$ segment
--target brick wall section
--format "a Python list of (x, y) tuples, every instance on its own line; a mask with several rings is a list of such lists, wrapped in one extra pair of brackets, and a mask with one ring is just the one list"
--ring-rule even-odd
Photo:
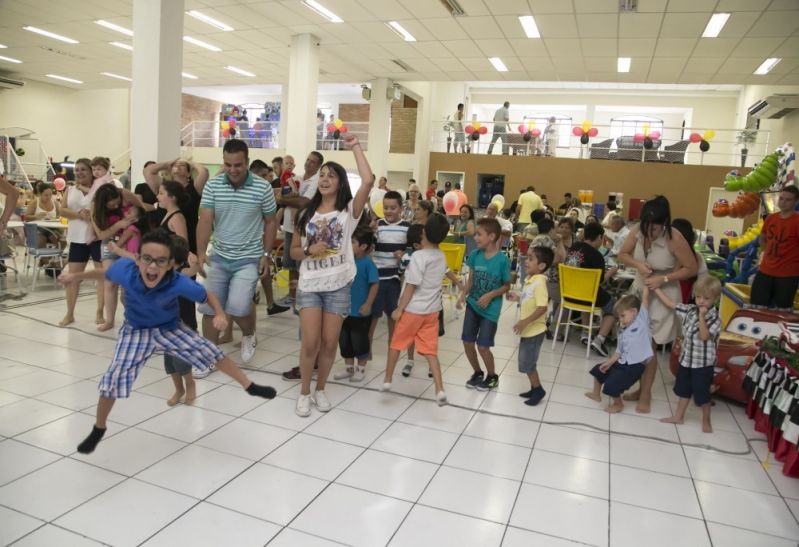
[[(182, 117), (181, 128), (194, 121), (218, 121), (222, 103), (208, 99), (188, 94), (182, 94)], [(214, 124), (206, 130), (203, 130), (207, 124), (198, 124), (195, 128), (195, 138), (200, 146), (210, 146), (218, 144), (218, 125)]]
[(339, 104), (338, 118), (345, 122), (369, 122), (370, 105), (368, 104)]
[(407, 108), (402, 101), (393, 101), (391, 105), (391, 120), (390, 153), (415, 153), (415, 138), (417, 119), (417, 111), (416, 104), (411, 103)]

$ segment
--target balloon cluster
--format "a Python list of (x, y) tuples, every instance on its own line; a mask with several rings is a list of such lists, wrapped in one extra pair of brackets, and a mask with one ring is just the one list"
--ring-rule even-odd
[(450, 216), (458, 215), (462, 206), (469, 203), (464, 192), (449, 191), (444, 196), (442, 200), (445, 213)]
[(642, 142), (645, 149), (649, 150), (653, 148), (654, 144), (653, 140), (660, 140), (661, 136), (661, 133), (657, 131), (650, 132), (650, 124), (646, 123), (642, 127), (642, 133), (636, 133), (634, 136), (634, 142)]
[(528, 125), (522, 124), (518, 125), (518, 132), (523, 135), (523, 141), (528, 142), (533, 138), (538, 138), (542, 132), (539, 129), (535, 128), (535, 121), (531, 121), (526, 124)]
[(714, 217), (720, 217), (743, 218), (757, 211), (760, 205), (760, 195), (755, 192), (746, 192), (738, 195), (734, 202), (730, 203), (725, 199), (718, 200), (713, 204), (712, 213)]
[(708, 130), (701, 134), (695, 132), (690, 134), (689, 139), (690, 143), (699, 143), (699, 147), (701, 152), (706, 152), (710, 149), (710, 145), (709, 141), (714, 138), (716, 132), (713, 130)]
[(588, 144), (590, 137), (595, 137), (598, 133), (598, 129), (593, 127), (591, 122), (587, 120), (584, 120), (581, 126), (574, 126), (572, 130), (574, 136), (580, 137), (580, 141), (582, 145)]
[(728, 239), (729, 249), (732, 251), (741, 247), (753, 241), (758, 238), (762, 230), (763, 224), (762, 218), (757, 224), (750, 227), (741, 237), (732, 237)]
[(53, 182), (54, 186), (57, 191), (63, 191), (66, 187), (66, 180), (61, 177), (57, 177), (52, 180), (54, 181)]
[(225, 138), (231, 138), (235, 137), (236, 133), (236, 118), (233, 116), (229, 116), (224, 120), (220, 121), (220, 128), (222, 129), (222, 133)]
[(469, 135), (472, 140), (477, 141), (480, 136), (487, 133), (487, 127), (482, 125), (480, 122), (473, 122), (475, 123), (465, 126), (465, 133)]
[(347, 133), (348, 129), (347, 127), (343, 125), (343, 121), (340, 119), (336, 119), (334, 123), (327, 124), (327, 131), (336, 140), (340, 138), (342, 134)]
[(734, 170), (729, 173), (725, 179), (724, 188), (729, 191), (735, 191), (742, 190), (746, 192), (755, 192), (768, 189), (774, 183), (777, 178), (779, 167), (779, 155), (777, 151), (766, 156), (757, 167), (745, 176), (739, 176), (738, 171)]

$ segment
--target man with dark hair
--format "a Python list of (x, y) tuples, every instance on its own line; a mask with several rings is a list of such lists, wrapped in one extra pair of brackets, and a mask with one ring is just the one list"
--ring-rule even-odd
[(565, 215), (571, 206), (572, 199), (572, 195), (569, 191), (564, 194), (564, 203), (558, 207), (557, 212), (560, 215)]
[(491, 142), (487, 151), (488, 156), (492, 154), (493, 148), (497, 140), (502, 139), (502, 155), (508, 155), (509, 151), (506, 134), (508, 133), (510, 127), (509, 122), (509, 107), (510, 103), (507, 100), (495, 113), (493, 119), (494, 124)]
[(426, 199), (429, 201), (433, 199), (436, 193), (437, 183), (437, 181), (438, 180), (434, 179), (429, 182), (428, 188), (426, 192)]
[(279, 181), (282, 174), (283, 168), (283, 159), (280, 155), (272, 159), (272, 166), (276, 176)]

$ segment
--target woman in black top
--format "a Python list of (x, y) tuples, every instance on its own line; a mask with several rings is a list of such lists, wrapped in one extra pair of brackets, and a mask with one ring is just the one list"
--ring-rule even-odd
[[(147, 181), (137, 184), (134, 190), (135, 195), (140, 199), (143, 204), (157, 206), (154, 210), (147, 212), (147, 220), (150, 229), (154, 229), (160, 225), (165, 214), (164, 210), (157, 207), (158, 198), (157, 200), (158, 185), (151, 187)], [(144, 166), (144, 172), (146, 178), (146, 168), (156, 162), (152, 161), (147, 161)]]

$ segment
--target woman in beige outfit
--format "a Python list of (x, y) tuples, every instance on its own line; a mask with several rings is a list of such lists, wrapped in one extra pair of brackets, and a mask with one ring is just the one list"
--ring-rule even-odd
[[(642, 206), (640, 223), (632, 228), (618, 255), (618, 261), (630, 268), (635, 268), (638, 272), (632, 288), (633, 293), (639, 294), (644, 286), (652, 290), (660, 288), (674, 301), (681, 302), (680, 280), (689, 279), (696, 275), (697, 267), (694, 252), (679, 231), (671, 229), (670, 204), (664, 196), (656, 196)], [(664, 305), (659, 298), (650, 299), (649, 310), (655, 356), (648, 363), (641, 379), (640, 390), (624, 397), (629, 400), (638, 400), (636, 411), (640, 413), (649, 413), (651, 406), (651, 390), (657, 369), (657, 345), (673, 342), (679, 330), (675, 312)]]

